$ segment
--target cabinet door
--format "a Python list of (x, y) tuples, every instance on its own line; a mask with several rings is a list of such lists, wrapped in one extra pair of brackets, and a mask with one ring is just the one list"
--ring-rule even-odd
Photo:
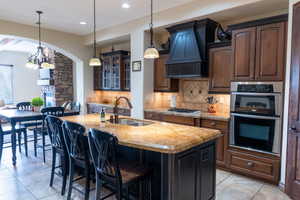
[(154, 63), (154, 90), (160, 92), (168, 92), (172, 91), (174, 92), (178, 91), (178, 80), (172, 79), (170, 79), (166, 77), (166, 66), (165, 64), (169, 56), (168, 54), (164, 54), (159, 57), (161, 58), (156, 59)]
[(256, 35), (256, 29), (255, 27), (253, 28), (248, 28), (232, 31), (233, 37), (232, 43), (233, 51), (234, 73), (234, 80), (238, 81), (241, 80), (241, 81), (246, 80), (253, 80), (255, 75), (255, 57)]
[(256, 66), (255, 68), (256, 80), (260, 80), (273, 81), (277, 80), (281, 81), (284, 77), (285, 56), (286, 32), (286, 23), (284, 22), (272, 24), (257, 27), (257, 32), (256, 55)]
[(230, 91), (230, 82), (232, 78), (232, 70), (233, 66), (232, 63), (232, 50), (231, 46), (227, 47), (215, 48), (209, 50), (209, 73), (210, 81), (209, 92), (216, 93), (229, 93)]
[(220, 167), (226, 167), (226, 158), (228, 143), (228, 135), (229, 127), (228, 122), (218, 121), (212, 120), (202, 119), (200, 125), (202, 127), (206, 128), (217, 129), (221, 131), (223, 135), (223, 136), (217, 139), (216, 146), (216, 155), (217, 165)]

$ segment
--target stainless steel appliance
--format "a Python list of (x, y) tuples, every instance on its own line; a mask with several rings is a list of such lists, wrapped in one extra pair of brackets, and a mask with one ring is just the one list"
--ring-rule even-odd
[(282, 113), (282, 106), (283, 98), (282, 94), (283, 88), (283, 82), (232, 82), (231, 87), (231, 122), (230, 145), (243, 148), (277, 154), (280, 154), (281, 146)]

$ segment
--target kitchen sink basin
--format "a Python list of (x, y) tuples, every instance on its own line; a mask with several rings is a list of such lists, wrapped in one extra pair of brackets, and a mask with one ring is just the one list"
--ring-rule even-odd
[(145, 126), (153, 124), (153, 122), (146, 121), (140, 120), (131, 119), (123, 118), (119, 118), (117, 123), (115, 124), (120, 124), (132, 126)]

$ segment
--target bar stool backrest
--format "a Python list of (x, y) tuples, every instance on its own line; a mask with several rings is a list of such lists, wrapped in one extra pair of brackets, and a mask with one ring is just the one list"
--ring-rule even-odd
[(33, 110), (32, 109), (32, 107), (31, 102), (21, 102), (16, 105), (16, 106), (18, 110), (29, 111)]
[(52, 147), (63, 150), (65, 154), (67, 151), (65, 144), (63, 135), (62, 126), (63, 121), (57, 117), (56, 116), (48, 115), (45, 119), (47, 123), (48, 134), (49, 134), (52, 146)]
[(88, 143), (87, 139), (85, 135), (85, 128), (79, 124), (71, 122), (66, 121), (64, 122), (63, 123), (63, 133), (64, 139), (69, 156), (70, 159), (81, 160), (85, 160), (83, 161), (89, 162), (89, 150)]
[(117, 149), (118, 139), (113, 135), (109, 133), (100, 131), (95, 129), (90, 129), (88, 136), (88, 139), (90, 151), (94, 165), (94, 166), (96, 170), (100, 175), (100, 179), (113, 183), (120, 185), (122, 184), (122, 177), (120, 172), (119, 163), (117, 157)]

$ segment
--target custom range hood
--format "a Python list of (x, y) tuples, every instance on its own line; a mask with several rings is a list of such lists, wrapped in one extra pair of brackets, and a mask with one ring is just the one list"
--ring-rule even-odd
[(177, 25), (167, 28), (167, 29), (171, 35), (170, 42), (170, 54), (169, 58), (166, 63), (167, 69), (167, 77), (172, 78), (202, 77), (208, 77), (208, 43), (214, 42), (215, 36), (215, 30), (218, 24), (214, 21), (209, 19), (205, 19), (200, 21), (195, 21)]

